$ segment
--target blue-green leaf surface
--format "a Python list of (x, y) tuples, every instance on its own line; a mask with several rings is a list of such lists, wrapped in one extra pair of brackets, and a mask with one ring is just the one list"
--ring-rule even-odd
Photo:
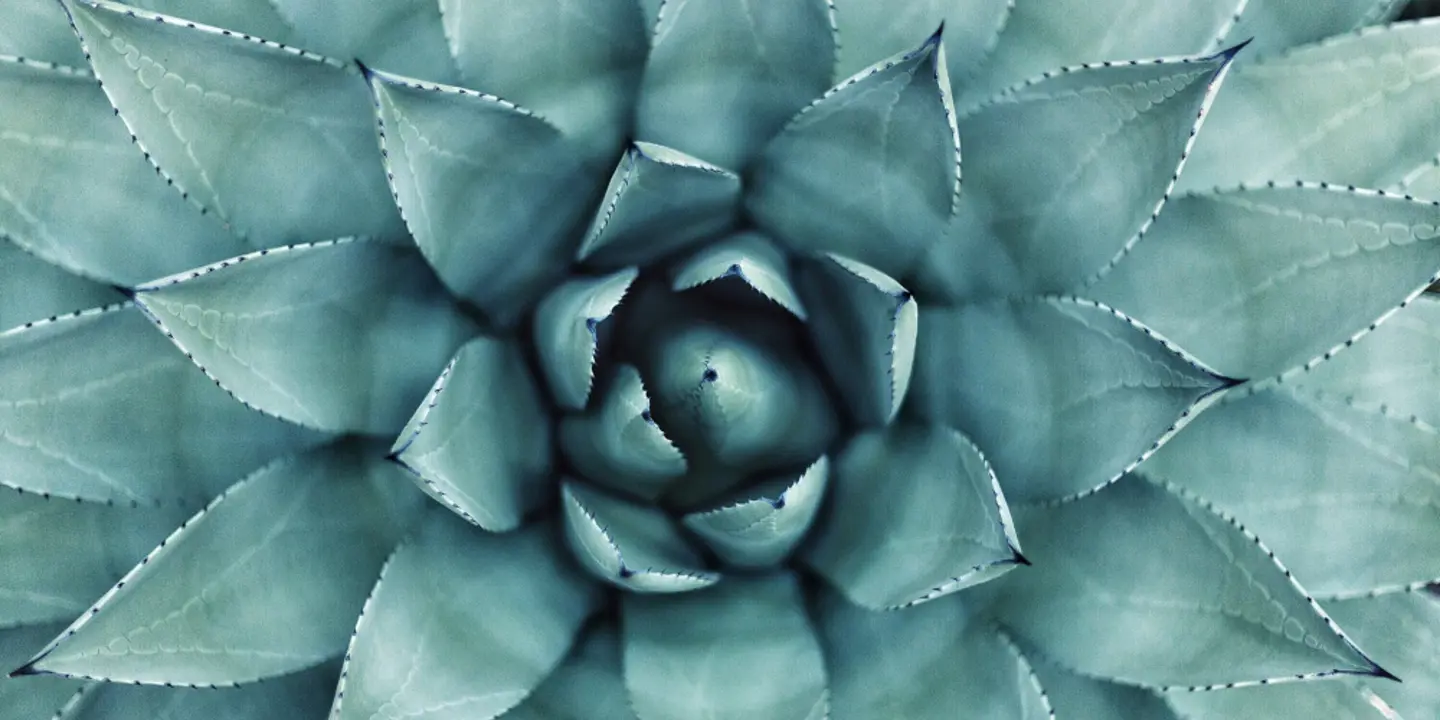
[(137, 287), (136, 301), (176, 345), (211, 377), (245, 404), (303, 426), (324, 430), (390, 434), (402, 426), (455, 351), (475, 329), (453, 306), (416, 252), (365, 240), (345, 239), (259, 251)]
[(1369, 689), (1389, 703), (1404, 718), (1429, 718), (1440, 709), (1440, 659), (1435, 650), (1440, 643), (1440, 601), (1431, 589), (1417, 592), (1393, 593), (1326, 603), (1326, 608), (1347, 631), (1352, 632), (1357, 643), (1401, 679), (1400, 683), (1381, 680), (1367, 683)]
[(1010, 17), (1015, 0), (834, 0), (839, 43), (837, 78), (846, 78), (885, 58), (912, 48), (944, 22), (947, 63), (951, 82), (957, 90), (962, 90), (979, 72), (984, 62), (995, 49), (1002, 28)]
[(188, 502), (192, 512), (248, 472), (273, 457), (318, 441), (322, 436), (245, 409), (205, 377), (132, 306), (118, 305), (18, 327), (0, 335), (0, 485), (63, 498), (109, 503), (146, 504)]
[(99, 280), (129, 285), (242, 252), (247, 248), (213, 217), (203, 216), (160, 178), (138, 149), (108, 103), (97, 79), (88, 72), (0, 58), (0, 97), (8, 98), (0, 107), (0, 233), (36, 255), (73, 272)]
[[(45, 677), (27, 677), (5, 678), (0, 674), (0, 720), (42, 720), (53, 717), (85, 684), (74, 680)], [(59, 625), (34, 625), (0, 630), (0, 673), (4, 673), (22, 664), (51, 638), (64, 629), (63, 623)]]
[(29, 671), (135, 683), (198, 686), (241, 684), (303, 669), (340, 653), (380, 566), (424, 501), (395, 466), (382, 460), (379, 446), (345, 442), (279, 461), (241, 481), (180, 527), (25, 668)]
[(1010, 573), (993, 608), (1008, 628), (1050, 660), (1089, 675), (1164, 688), (1218, 686), (1341, 673), (1367, 675), (1383, 673), (1344, 636), (1261, 542), (1238, 524), (1203, 505), (1131, 475), (1097, 493), (1075, 501), (1049, 506), (1016, 509), (1015, 515), (1035, 572)]
[(621, 599), (625, 677), (632, 705), (639, 720), (689, 720), (702, 717), (717, 720), (746, 720), (759, 717), (780, 720), (818, 720), (829, 717), (830, 703), (824, 658), (806, 613), (800, 586), (793, 574), (730, 578), (713, 588), (670, 598), (627, 594)]
[(741, 170), (795, 112), (806, 106), (833, 84), (836, 45), (829, 0), (791, 0), (787, 2), (754, 2), (750, 0), (711, 0), (707, 2), (672, 0), (665, 4), (651, 39), (652, 47), (641, 88), (636, 118), (636, 136), (643, 140), (667, 145), (725, 168)]
[(995, 578), (1023, 562), (1010, 513), (995, 476), (983, 455), (966, 437), (948, 427), (900, 425), (866, 432), (852, 438), (836, 458), (828, 503), (812, 539), (802, 552), (802, 560), (838, 588), (850, 601), (876, 611), (922, 603)]
[(79, 42), (69, 24), (63, 7), (53, 0), (10, 0), (6, 6), (6, 21), (0, 28), (0, 54), (10, 55), (46, 63), (56, 63), (77, 68), (86, 67), (86, 61)]
[(208, 718), (212, 720), (273, 720), (277, 718), (320, 718), (324, 716), (335, 687), (336, 663), (327, 663), (316, 668), (237, 688), (178, 688), (124, 685), (115, 683), (89, 685), (69, 701), (53, 720), (184, 720), (192, 718)]
[(84, 309), (114, 303), (125, 298), (108, 286), (72, 274), (23, 250), (14, 243), (0, 240), (0, 275), (6, 279), (0, 286), (0, 330), (9, 329), (22, 324)]
[[(238, 33), (253, 35), (273, 42), (300, 46), (313, 51), (322, 51), (306, 33), (300, 32), (291, 24), (292, 13), (281, 13), (281, 5), (294, 6), (305, 0), (132, 0), (124, 4), (222, 28)], [(356, 52), (329, 53), (332, 57), (343, 58), (356, 57)], [(337, 11), (344, 12), (345, 8), (337, 7)]]
[(815, 607), (815, 621), (825, 652), (832, 690), (830, 719), (837, 720), (872, 720), (876, 718), (905, 718), (909, 720), (949, 720), (962, 717), (1043, 720), (1055, 717), (1027, 662), (988, 620), (971, 617), (959, 594), (917, 607), (883, 613), (854, 606), (835, 593), (821, 593)]
[(651, 403), (638, 370), (628, 364), (616, 367), (609, 383), (601, 386), (599, 403), (584, 415), (570, 415), (561, 420), (558, 439), (567, 460), (583, 478), (599, 485), (649, 501), (655, 500), (678, 478), (686, 474), (687, 460), (655, 421), (651, 413)]
[[(1340, 720), (1395, 720), (1412, 716), (1382, 713), (1376, 703), (1387, 705), (1372, 689), (1338, 678), (1324, 678), (1300, 682), (1287, 682), (1268, 685), (1206, 691), (1174, 691), (1166, 694), (1166, 699), (1183, 720), (1234, 720), (1238, 718), (1254, 718), (1268, 720), (1315, 720), (1320, 718)], [(1370, 685), (1382, 687), (1393, 685), (1389, 680), (1378, 680)]]
[(388, 561), (356, 627), (332, 713), (334, 720), (370, 719), (380, 717), (421, 717), (431, 720), (468, 720), (497, 717), (519, 704), (564, 658), (583, 622), (599, 603), (598, 587), (567, 562), (555, 527), (543, 523), (517, 532), (494, 536), (452, 518), (432, 513), (415, 539), (405, 542)]
[(1032, 664), (1035, 677), (1055, 712), (1055, 717), (1102, 720), (1108, 718), (1124, 718), (1128, 720), (1180, 720), (1162, 697), (1154, 691), (1145, 688), (1115, 683), (1076, 674), (1049, 662), (1040, 661)]
[(472, 300), (493, 322), (510, 324), (562, 275), (574, 246), (576, 231), (590, 212), (599, 181), (576, 157), (575, 148), (556, 127), (526, 109), (496, 97), (454, 87), (424, 83), (373, 71), (369, 76), (379, 122), (380, 141), (395, 199), (419, 247), (446, 285), (456, 294)]
[(389, 196), (374, 134), (372, 105), (357, 69), (297, 50), (101, 0), (65, 0), (107, 95), (149, 158), (186, 198), (220, 218), (232, 232), (261, 246), (353, 235), (404, 238), (404, 226)]
[(513, 341), (479, 337), (460, 348), (391, 448), (392, 456), (415, 475), (420, 488), (469, 522), (496, 533), (518, 528), (525, 514), (552, 496), (554, 485), (551, 475), (551, 426), (546, 406), (521, 351)]
[(523, 703), (504, 715), (504, 720), (590, 720), (597, 717), (612, 720), (635, 720), (624, 683), (620, 639), (615, 628), (607, 623), (592, 627), (580, 640), (567, 658)]
[(1293, 46), (1322, 40), (1343, 34), (1364, 26), (1386, 21), (1396, 13), (1407, 0), (1250, 0), (1240, 7), (1238, 16), (1226, 35), (1237, 41), (1254, 37), (1257, 52), (1263, 54), (1284, 50)]
[(532, 320), (540, 367), (551, 396), (562, 409), (585, 410), (594, 382), (594, 370), (601, 347), (601, 326), (610, 320), (638, 275), (638, 269), (631, 267), (600, 277), (580, 277), (572, 279), (554, 289), (538, 306)]
[(736, 173), (674, 149), (649, 142), (635, 142), (621, 157), (611, 177), (603, 199), (579, 249), (577, 259), (590, 265), (610, 268), (636, 264), (645, 265), (723, 233), (735, 223), (742, 181)]
[[(459, 80), (459, 72), (442, 26), (442, 8), (436, 0), (387, 0), (383, 2), (335, 2), (331, 0), (227, 0), (222, 4), (250, 6), (234, 20), (253, 23), (262, 18), (270, 25), (277, 17), (290, 30), (295, 43), (308, 50), (335, 58), (356, 58), (373, 67), (439, 82), (453, 83)], [(158, 0), (170, 4), (216, 4), (214, 0)], [(232, 28), (224, 22), (197, 17), (193, 19)], [(256, 29), (256, 33), (270, 40), (284, 41)], [(144, 1), (154, 5), (157, 0)]]
[(758, 157), (747, 195), (747, 209), (756, 222), (783, 244), (795, 250), (835, 252), (870, 265), (899, 278), (946, 225), (954, 212), (960, 186), (960, 145), (940, 37), (937, 33), (914, 51), (886, 59), (843, 82), (795, 116)]
[(825, 496), (830, 474), (828, 457), (822, 456), (795, 479), (768, 484), (762, 492), (745, 493), (751, 498), (710, 510), (690, 513), (682, 517), (682, 523), (706, 543), (713, 552), (729, 565), (743, 567), (763, 567), (779, 563), (799, 544), (813, 523)]
[(801, 320), (807, 320), (808, 314), (793, 285), (787, 256), (760, 232), (747, 231), (704, 246), (674, 267), (671, 288), (677, 292), (723, 282), (733, 277), (766, 300), (782, 307)]
[(567, 542), (579, 562), (585, 569), (601, 579), (623, 589), (640, 593), (682, 593), (707, 587), (720, 581), (720, 574), (703, 570), (702, 558), (690, 546), (671, 519), (658, 507), (636, 503), (590, 488), (581, 482), (567, 481), (562, 486), (562, 501)]
[(918, 305), (908, 290), (889, 276), (864, 264), (834, 254), (798, 263), (796, 277), (800, 297), (816, 312), (806, 323), (822, 364), (839, 388), (840, 397), (855, 421), (863, 425), (884, 425), (894, 420), (908, 391), (913, 368), (919, 319)]
[[(1089, 292), (1096, 298), (1134, 315), (1227, 376), (1258, 378), (1279, 374), (1335, 351), (1428, 285), (1440, 272), (1440, 205), (1331, 185), (1293, 184), (1182, 196), (1169, 203), (1150, 234), (1114, 270)], [(1343, 300), (1336, 300), (1336, 287), (1344, 287)]]
[(1166, 440), (1224, 381), (1137, 322), (1105, 306), (1076, 298), (1049, 297), (922, 310), (915, 373), (907, 413), (958, 429), (973, 439), (993, 465), (1011, 502), (1045, 500), (1087, 491), (1116, 479)]

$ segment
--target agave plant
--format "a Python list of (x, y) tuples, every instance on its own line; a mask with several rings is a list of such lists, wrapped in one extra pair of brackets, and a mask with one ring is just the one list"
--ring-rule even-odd
[(646, 720), (705, 718), (1433, 718), (1440, 714), (1440, 607), (1426, 589), (1440, 579), (1440, 303), (1421, 294), (1440, 269), (1440, 22), (1398, 22), (1395, 0), (1218, 0), (1141, 4), (1109, 0), (334, 0), (7, 0), (0, 21), (0, 273), (0, 485), (0, 575), (0, 718), (458, 718)]

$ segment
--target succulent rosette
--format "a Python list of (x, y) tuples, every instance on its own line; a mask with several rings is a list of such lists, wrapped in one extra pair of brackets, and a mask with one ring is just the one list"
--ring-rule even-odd
[(1395, 0), (1212, 0), (1149, 4), (1104, 0), (135, 0), (8, 0), (0, 19), (0, 325), (0, 443), (0, 543), (0, 654), (15, 672), (0, 684), (0, 718), (472, 719), (1426, 718), (1440, 714), (1440, 608), (1427, 589), (1440, 578), (1440, 304), (1422, 294), (1440, 269), (1440, 22), (1396, 22)]

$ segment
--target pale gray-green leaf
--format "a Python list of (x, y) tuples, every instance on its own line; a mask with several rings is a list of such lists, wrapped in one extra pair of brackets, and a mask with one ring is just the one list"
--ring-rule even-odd
[(907, 412), (960, 430), (973, 439), (993, 465), (1011, 502), (1051, 499), (1091, 490), (1116, 479), (1166, 440), (1224, 381), (1134, 320), (1103, 305), (1072, 298), (1050, 297), (922, 310), (915, 374)]
[[(299, 4), (294, 0), (133, 0), (124, 4), (144, 9), (259, 37), (272, 42), (294, 45), (317, 51), (312, 38), (305, 33), (297, 32), (286, 15), (281, 13), (280, 6)], [(337, 58), (356, 57), (354, 52), (328, 53)]]
[(1124, 718), (1128, 720), (1181, 720), (1160, 695), (1149, 689), (1128, 685), (1123, 685), (1077, 674), (1051, 663), (1041, 660), (1032, 664), (1036, 679), (1055, 711), (1055, 716), (1063, 720), (1103, 720), (1107, 718)]
[[(1253, 718), (1269, 720), (1397, 720), (1411, 715), (1385, 715), (1372, 701), (1373, 691), (1339, 678), (1324, 678), (1300, 682), (1288, 682), (1269, 685), (1207, 691), (1175, 691), (1164, 694), (1170, 705), (1186, 720), (1234, 720), (1238, 718)], [(1389, 681), (1379, 680), (1373, 685), (1384, 687), (1392, 685)]]
[(136, 300), (186, 355), (243, 403), (303, 426), (324, 430), (390, 434), (402, 426), (457, 348), (475, 331), (473, 324), (460, 315), (416, 252), (364, 240), (347, 239), (264, 250), (137, 287)]
[(106, 285), (72, 274), (23, 250), (13, 243), (0, 239), (0, 274), (6, 281), (0, 285), (0, 331), (26, 323), (124, 300), (123, 296)]
[(763, 567), (777, 564), (789, 555), (805, 536), (815, 519), (825, 495), (830, 473), (828, 457), (822, 456), (795, 479), (783, 485), (778, 492), (705, 511), (690, 513), (682, 517), (682, 523), (705, 542), (712, 551), (729, 565), (744, 567)]
[[(293, 32), (295, 43), (308, 50), (335, 58), (355, 58), (373, 67), (439, 82), (454, 83), (459, 81), (459, 70), (442, 26), (442, 8), (436, 0), (387, 0), (383, 2), (336, 2), (332, 0), (239, 0), (247, 5), (270, 6), (245, 9), (247, 18), (278, 16)], [(187, 4), (215, 5), (215, 0), (177, 0)], [(213, 20), (224, 28), (232, 26)], [(282, 41), (260, 33), (267, 39)]]
[(782, 307), (801, 320), (807, 320), (808, 314), (795, 290), (786, 255), (761, 233), (748, 231), (706, 245), (676, 265), (672, 277), (671, 288), (677, 292), (700, 287), (734, 278), (768, 301)]
[(602, 386), (599, 404), (583, 415), (570, 415), (561, 420), (559, 431), (559, 442), (566, 458), (582, 477), (599, 485), (652, 502), (665, 492), (672, 482), (686, 473), (687, 461), (655, 421), (651, 413), (651, 403), (638, 370), (629, 365), (616, 366), (610, 383)]
[(985, 458), (969, 439), (949, 427), (899, 425), (854, 436), (836, 458), (828, 503), (809, 544), (802, 550), (802, 560), (835, 586), (851, 601), (876, 611), (922, 603), (995, 578), (1023, 563), (1011, 516), (997, 480)]
[(96, 78), (87, 72), (0, 58), (0, 97), (8, 98), (0, 107), (0, 234), (36, 255), (70, 271), (98, 280), (129, 285), (243, 252), (247, 247), (213, 217), (206, 217), (184, 201), (134, 146), (124, 124), (117, 119)]
[(443, 372), (391, 448), (392, 456), (415, 475), (420, 488), (469, 522), (494, 532), (513, 531), (530, 511), (553, 496), (551, 427), (548, 412), (521, 350), (514, 341), (479, 336), (462, 347)]
[(889, 276), (865, 264), (835, 255), (802, 260), (797, 266), (796, 281), (800, 296), (807, 305), (817, 309), (806, 325), (821, 362), (838, 387), (841, 399), (860, 425), (885, 425), (894, 420), (908, 391), (914, 363), (919, 319), (918, 305), (908, 290)]
[(715, 587), (677, 597), (653, 597), (629, 594), (622, 597), (621, 612), (624, 642), (624, 673), (633, 709), (640, 720), (690, 720), (701, 717), (717, 720), (747, 720), (758, 717), (779, 720), (818, 720), (829, 716), (830, 702), (823, 652), (808, 620), (799, 582), (792, 574), (729, 578)]
[(737, 174), (674, 149), (646, 142), (635, 142), (621, 157), (611, 176), (607, 189), (578, 251), (577, 259), (590, 265), (611, 268), (627, 265), (649, 264), (723, 233), (735, 223), (741, 188), (741, 179)]
[(232, 232), (261, 246), (350, 235), (370, 235), (403, 239), (405, 228), (387, 190), (378, 146), (375, 142), (371, 101), (357, 70), (336, 61), (103, 0), (65, 0), (105, 91), (147, 155), (186, 198), (219, 217)]
[(589, 488), (582, 483), (567, 480), (562, 486), (562, 500), (567, 541), (576, 558), (585, 569), (601, 579), (623, 589), (639, 593), (680, 593), (704, 588), (719, 582), (720, 574), (704, 570), (701, 558), (689, 545), (671, 519), (660, 508), (636, 503)]
[(1302, 44), (1320, 41), (1349, 32), (1358, 28), (1388, 20), (1405, 4), (1407, 0), (1250, 0), (1243, 5), (1238, 17), (1227, 33), (1227, 37), (1239, 41), (1254, 37), (1256, 53), (1268, 54)]
[(1431, 590), (1417, 592), (1397, 593), (1326, 603), (1326, 608), (1344, 628), (1353, 633), (1355, 641), (1402, 681), (1398, 683), (1378, 679), (1367, 683), (1368, 687), (1392, 706), (1404, 718), (1427, 718), (1435, 716), (1440, 707), (1440, 656), (1435, 652), (1440, 643), (1440, 601)]
[(380, 129), (380, 140), (394, 196), (418, 245), (445, 284), (456, 294), (472, 300), (494, 323), (511, 324), (563, 275), (576, 242), (574, 236), (590, 212), (600, 180), (576, 158), (575, 147), (554, 126), (529, 111), (494, 96), (449, 86), (428, 84), (378, 72), (369, 73)]
[(137, 683), (200, 686), (246, 683), (306, 668), (342, 652), (357, 614), (384, 560), (415, 515), (423, 498), (412, 490), (399, 469), (380, 458), (382, 448), (362, 443), (341, 443), (278, 461), (236, 484), (170, 536), (26, 667), (28, 671)]
[(496, 718), (517, 705), (561, 662), (585, 619), (598, 607), (600, 588), (567, 563), (555, 526), (543, 523), (502, 535), (485, 533), (452, 517), (432, 513), (415, 539), (404, 543), (388, 561), (356, 627), (331, 717), (335, 720), (414, 717), (429, 720), (472, 720)]
[(56, 63), (76, 68), (84, 68), (87, 64), (79, 42), (70, 26), (63, 7), (54, 0), (9, 0), (6, 7), (6, 21), (0, 28), (0, 53), (46, 63)]
[(132, 306), (119, 305), (13, 329), (0, 335), (0, 485), (69, 499), (128, 504), (188, 502), (192, 511), (268, 459), (319, 441), (321, 436), (244, 408), (206, 378)]
[[(53, 720), (189, 720), (199, 718), (215, 720), (272, 720), (276, 718), (320, 718), (324, 716), (335, 687), (337, 663), (326, 663), (315, 668), (237, 688), (176, 688), (145, 686), (129, 686), (116, 683), (91, 684), (71, 699)], [(26, 720), (38, 720), (38, 715)]]
[(52, 717), (85, 685), (81, 682), (68, 679), (44, 677), (20, 677), (6, 678), (3, 674), (23, 663), (53, 637), (64, 629), (64, 625), (47, 625), (43, 624), (0, 630), (0, 720), (41, 720)]
[(944, 228), (955, 211), (960, 185), (960, 145), (940, 37), (938, 33), (914, 51), (887, 59), (838, 85), (794, 117), (759, 156), (747, 192), (747, 210), (757, 223), (790, 249), (808, 252), (831, 251), (863, 262), (895, 277), (902, 277), (924, 249)]
[(594, 370), (602, 344), (601, 326), (610, 320), (638, 275), (638, 269), (631, 267), (604, 276), (574, 278), (556, 288), (541, 301), (534, 315), (533, 328), (539, 364), (551, 396), (563, 410), (585, 410), (594, 382)]
[(980, 72), (985, 61), (995, 49), (1002, 29), (1010, 18), (1014, 0), (835, 0), (839, 48), (837, 78), (849, 77), (886, 58), (914, 47), (944, 22), (947, 63), (951, 82), (958, 91), (963, 90)]
[(1036, 572), (1010, 573), (993, 608), (1007, 627), (1047, 658), (1089, 675), (1163, 688), (1239, 684), (1341, 673), (1365, 675), (1381, 673), (1338, 629), (1254, 535), (1205, 506), (1133, 475), (1073, 503), (1016, 509), (1016, 519)]
[(503, 716), (503, 720), (592, 720), (599, 717), (608, 720), (636, 720), (624, 683), (621, 645), (616, 628), (607, 623), (592, 627), (579, 641), (566, 660), (521, 704)]
[(796, 111), (800, 110), (832, 85), (836, 51), (829, 0), (790, 0), (786, 2), (743, 0), (713, 0), (698, 2), (672, 0), (665, 5), (651, 39), (652, 46), (638, 100), (635, 132), (640, 139), (667, 145), (728, 169), (742, 170)]

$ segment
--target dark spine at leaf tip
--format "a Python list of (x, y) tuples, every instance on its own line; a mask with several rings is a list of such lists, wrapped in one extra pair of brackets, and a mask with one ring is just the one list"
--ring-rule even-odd
[(1397, 683), (1403, 683), (1402, 679), (1380, 666), (1372, 661), (1371, 663), (1372, 667), (1369, 674), (1375, 677), (1391, 680)]
[(938, 45), (942, 39), (944, 28), (944, 21), (942, 20), (936, 29), (923, 45), (929, 47)]
[(715, 382), (718, 378), (718, 372), (712, 368), (706, 368), (702, 376), (702, 380), (705, 382)]
[(364, 63), (358, 58), (353, 58), (352, 61), (356, 66), (363, 77), (368, 81), (374, 81), (374, 72)]
[(132, 288), (116, 284), (112, 284), (111, 287), (117, 292), (125, 296), (129, 300), (135, 300), (136, 296), (136, 291)]
[(35, 661), (32, 661), (8, 673), (7, 678), (15, 678), (29, 676), (41, 675), (46, 673), (35, 668)]
[(1016, 564), (1026, 566), (1033, 566), (1033, 563), (1026, 558), (1023, 554), (1018, 551), (1014, 551), (1013, 554), (1014, 555), (1013, 559)]
[(1251, 37), (1229, 48), (1222, 50), (1214, 55), (1211, 59), (1218, 59), (1228, 63), (1232, 61), (1236, 55), (1252, 42), (1255, 38)]

